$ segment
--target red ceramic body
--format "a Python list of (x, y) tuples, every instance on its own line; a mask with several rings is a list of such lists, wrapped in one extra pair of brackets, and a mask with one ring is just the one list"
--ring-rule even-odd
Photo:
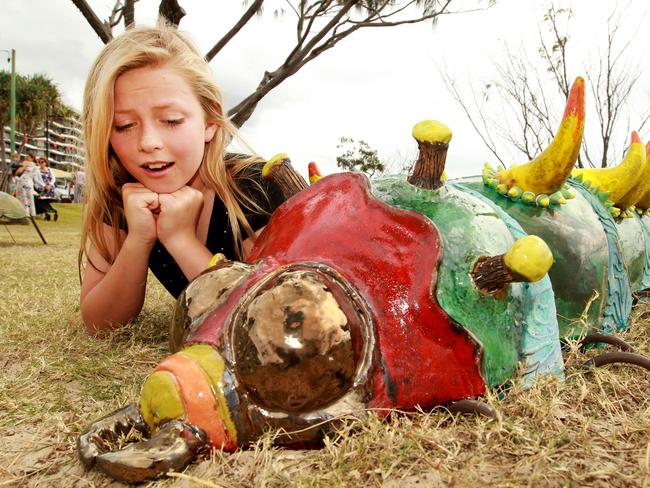
[(438, 230), (428, 218), (418, 213), (391, 207), (370, 195), (368, 178), (360, 174), (346, 173), (328, 176), (293, 197), (277, 209), (249, 255), (248, 262), (257, 264), (256, 270), (233, 293), (229, 300), (211, 314), (186, 340), (186, 344), (199, 343), (222, 344), (224, 329), (233, 310), (255, 283), (282, 266), (300, 263), (321, 263), (335, 270), (355, 289), (370, 311), (375, 332), (377, 348), (370, 373), (368, 407), (412, 410), (417, 406), (427, 408), (460, 399), (479, 396), (486, 390), (479, 366), (481, 349), (463, 327), (452, 321), (437, 303), (435, 293), (437, 269), (443, 249)]

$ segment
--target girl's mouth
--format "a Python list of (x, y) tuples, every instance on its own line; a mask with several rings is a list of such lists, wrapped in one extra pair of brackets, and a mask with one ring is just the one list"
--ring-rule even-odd
[(141, 167), (148, 171), (153, 172), (160, 172), (173, 166), (174, 162), (169, 162), (158, 161), (154, 162), (146, 163)]

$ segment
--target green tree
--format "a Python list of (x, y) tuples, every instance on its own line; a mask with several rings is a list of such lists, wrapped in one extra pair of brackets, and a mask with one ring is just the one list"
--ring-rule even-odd
[[(47, 115), (54, 116), (70, 116), (75, 112), (61, 101), (61, 95), (55, 83), (47, 77), (41, 74), (37, 74), (25, 76), (16, 74), (16, 131), (21, 132), (27, 136), (31, 136), (35, 128), (43, 126)], [(0, 71), (0, 123), (3, 127), (10, 124), (10, 74), (5, 71)]]
[[(43, 125), (47, 115), (59, 115), (62, 105), (61, 98), (58, 89), (52, 80), (41, 74), (37, 74), (24, 77), (20, 76), (17, 80), (17, 109), (16, 120), (17, 130), (31, 137), (35, 128)], [(22, 149), (24, 145), (24, 141), (20, 148)]]
[[(362, 28), (390, 27), (425, 22), (435, 23), (440, 16), (491, 7), (497, 0), (471, 0), (462, 2), (458, 0), (286, 0), (282, 2), (265, 2), (283, 6), (272, 11), (274, 16), (285, 15), (294, 17), (296, 42), (289, 48), (286, 58), (278, 67), (264, 72), (261, 80), (254, 91), (228, 110), (231, 119), (235, 125), (242, 126), (251, 116), (259, 103), (268, 93), (311, 61), (333, 47), (340, 41)], [(123, 20), (124, 28), (134, 23), (135, 0), (117, 0), (108, 19), (101, 21), (86, 0), (71, 0), (105, 44), (113, 37), (113, 29)], [(244, 0), (245, 11), (235, 23), (214, 45), (205, 55), (209, 62), (243, 29), (254, 16), (263, 14), (264, 0)], [(177, 0), (162, 0), (159, 5), (159, 15), (175, 25), (179, 24), (185, 13)]]
[(376, 150), (372, 149), (364, 140), (355, 141), (353, 138), (341, 137), (340, 142), (336, 148), (344, 152), (336, 157), (337, 166), (347, 171), (357, 171), (362, 172), (371, 177), (377, 173), (381, 173), (385, 170), (385, 166), (380, 159)]

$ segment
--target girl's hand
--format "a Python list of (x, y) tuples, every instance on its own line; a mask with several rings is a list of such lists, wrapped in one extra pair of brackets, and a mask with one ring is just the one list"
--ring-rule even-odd
[(203, 204), (203, 193), (189, 186), (185, 186), (175, 192), (170, 194), (161, 194), (158, 196), (160, 204), (160, 212), (157, 222), (157, 232), (158, 238), (165, 247), (169, 250), (174, 246), (184, 245), (196, 239), (196, 229), (198, 220)]
[(156, 218), (155, 212), (159, 211), (159, 195), (149, 190), (143, 185), (139, 183), (127, 183), (122, 186), (122, 196), (128, 228), (128, 236), (150, 246), (153, 245), (158, 237), (157, 233)]

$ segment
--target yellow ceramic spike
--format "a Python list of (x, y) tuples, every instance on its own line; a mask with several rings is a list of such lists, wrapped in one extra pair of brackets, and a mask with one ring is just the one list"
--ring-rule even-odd
[(636, 181), (633, 187), (618, 201), (618, 205), (622, 208), (628, 209), (634, 206), (644, 195), (646, 191), (647, 182), (650, 178), (650, 161), (648, 161), (647, 157), (644, 157), (644, 161), (639, 172), (636, 176)]
[(504, 260), (506, 267), (516, 275), (525, 281), (532, 282), (542, 279), (548, 271), (553, 263), (553, 256), (547, 244), (540, 237), (533, 235), (529, 235), (518, 240), (513, 244), (504, 256)]
[(509, 188), (515, 185), (520, 187), (524, 191), (529, 191), (537, 194), (552, 194), (561, 189), (571, 172), (579, 153), (584, 127), (584, 78), (578, 77), (575, 81), (570, 91), (562, 121), (553, 141), (544, 151), (530, 162), (501, 171), (496, 175), (501, 183), (505, 184)]
[[(643, 195), (639, 198), (635, 205), (638, 209), (645, 210), (650, 208), (650, 175), (645, 180), (645, 187)], [(646, 145), (646, 166), (650, 166), (650, 140)]]
[(628, 207), (623, 206), (621, 202), (628, 203), (632, 200), (624, 198), (631, 191), (635, 188), (640, 174), (642, 172), (645, 160), (645, 150), (637, 133), (633, 132), (630, 146), (622, 162), (617, 166), (609, 168), (577, 169), (572, 172), (573, 176), (582, 175), (583, 181), (591, 183), (592, 187), (596, 187), (601, 191), (610, 191), (609, 199), (619, 208), (623, 210)]

